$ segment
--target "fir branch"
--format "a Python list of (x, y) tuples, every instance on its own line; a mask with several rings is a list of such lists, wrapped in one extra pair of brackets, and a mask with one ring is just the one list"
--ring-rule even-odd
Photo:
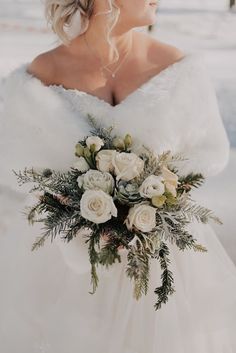
[(173, 231), (173, 235), (176, 244), (180, 250), (184, 250), (193, 248), (195, 252), (196, 251), (207, 252), (207, 249), (203, 246), (201, 244), (197, 244), (196, 242), (197, 240), (187, 231), (183, 229), (176, 229)]
[(71, 219), (66, 222), (67, 223), (63, 225), (66, 229), (67, 230), (63, 232), (65, 233), (64, 238), (67, 242), (71, 241), (74, 237), (76, 237), (79, 231), (86, 227), (87, 227), (88, 223), (80, 214), (76, 213), (75, 213)]
[(126, 270), (126, 273), (130, 279), (134, 279), (134, 288), (133, 295), (136, 300), (139, 300), (142, 295), (143, 294), (147, 295), (150, 272), (149, 265), (149, 258), (146, 252), (140, 252), (142, 251), (135, 249), (132, 250), (130, 250), (127, 256), (128, 262)]
[(113, 244), (111, 243), (109, 243), (102, 247), (102, 248), (100, 252), (99, 253), (99, 263), (107, 268), (112, 265), (118, 260), (119, 264), (121, 262), (121, 258), (118, 252), (118, 251), (117, 247)]
[(192, 248), (196, 251), (208, 251), (205, 247), (201, 245), (196, 243), (196, 239), (194, 239), (192, 235), (184, 228), (190, 221), (184, 216), (179, 211), (173, 212), (161, 212), (161, 211), (157, 213), (157, 218), (161, 218), (161, 224), (159, 221), (158, 231), (160, 232), (161, 236), (164, 240), (168, 240), (171, 244), (175, 243), (180, 250), (184, 250), (188, 248)]
[(161, 268), (163, 272), (161, 276), (162, 281), (162, 285), (154, 290), (154, 293), (158, 295), (158, 299), (154, 306), (156, 310), (160, 309), (162, 304), (162, 303), (166, 303), (168, 300), (168, 296), (173, 294), (175, 291), (174, 286), (173, 288), (174, 281), (172, 272), (169, 269), (170, 260), (167, 256), (169, 255), (169, 250), (166, 244), (162, 242), (161, 248), (159, 252), (159, 259)]
[(42, 173), (38, 173), (33, 167), (29, 168), (25, 167), (22, 171), (16, 172), (13, 168), (12, 170), (16, 177), (17, 181), (20, 186), (26, 183), (33, 182), (37, 182), (42, 179)]
[(165, 239), (163, 240), (169, 240), (172, 244), (176, 239), (176, 235), (174, 234), (174, 230), (177, 229), (182, 230), (184, 225), (187, 223), (183, 215), (180, 213), (172, 211), (167, 212), (164, 208), (161, 212), (161, 210), (156, 213), (157, 225), (157, 230), (161, 235), (161, 237)]
[(94, 294), (95, 293), (98, 286), (99, 281), (99, 277), (98, 277), (96, 269), (96, 266), (93, 262), (91, 265), (91, 279), (92, 291), (87, 292), (90, 294)]
[(69, 232), (65, 237), (66, 238), (71, 239), (70, 233), (71, 231), (74, 236), (75, 232), (74, 224), (75, 226), (75, 223), (77, 227), (76, 231), (83, 225), (80, 221), (82, 222), (79, 213), (70, 208), (67, 208), (67, 206), (62, 205), (59, 207), (55, 207), (46, 205), (46, 210), (48, 213), (47, 217), (44, 222), (44, 226), (45, 227), (41, 228), (45, 230), (44, 235), (47, 237), (51, 237), (51, 242), (55, 238), (57, 234)]
[(203, 252), (208, 252), (207, 248), (203, 246), (200, 244), (194, 244), (193, 247), (194, 251)]
[(89, 245), (88, 247), (89, 257), (91, 265), (91, 279), (92, 291), (88, 293), (90, 294), (94, 294), (95, 293), (98, 286), (99, 279), (97, 274), (96, 267), (96, 266), (99, 262), (99, 254), (96, 249), (96, 245), (98, 245), (99, 244), (100, 234), (99, 228), (94, 228), (88, 239)]
[(205, 207), (199, 205), (195, 205), (190, 203), (187, 203), (186, 205), (182, 207), (179, 211), (185, 216), (186, 220), (192, 222), (195, 220), (204, 224), (207, 224), (211, 220), (219, 224), (223, 224), (221, 220), (213, 214), (213, 212), (209, 209)]
[(200, 187), (204, 182), (205, 180), (204, 176), (200, 173), (191, 173), (187, 175), (179, 177), (179, 180), (178, 191), (184, 192), (182, 191), (190, 191), (192, 187), (196, 188)]
[(42, 204), (42, 202), (40, 201), (35, 204), (35, 205), (30, 207), (26, 206), (24, 211), (22, 213), (26, 218), (29, 224), (32, 225), (39, 220), (36, 219), (36, 215), (41, 213), (40, 211)]
[(34, 168), (25, 168), (22, 174), (21, 170), (19, 173), (14, 171), (17, 177), (18, 183), (22, 185), (29, 182), (35, 184), (33, 188), (28, 192), (37, 191), (35, 190), (49, 192), (65, 195), (69, 195), (73, 196), (78, 195), (80, 190), (78, 186), (77, 179), (80, 173), (77, 169), (71, 168), (71, 170), (66, 172), (55, 171), (51, 171), (51, 174), (47, 173), (48, 169), (45, 169), (41, 172), (36, 171)]
[(42, 247), (44, 246), (45, 242), (48, 237), (47, 235), (45, 235), (37, 237), (35, 242), (33, 244), (31, 250), (33, 251), (37, 250)]
[(159, 233), (155, 230), (149, 233), (146, 233), (136, 230), (132, 239), (129, 243), (129, 248), (133, 249), (134, 248), (138, 249), (140, 251), (144, 251), (147, 255), (151, 257), (156, 254), (160, 247), (160, 243), (161, 237)]
[(164, 166), (166, 166), (169, 161), (170, 161), (171, 157), (174, 158), (171, 156), (171, 152), (169, 149), (168, 151), (164, 151), (164, 152), (158, 155), (158, 162), (161, 167)]
[(170, 163), (181, 162), (189, 160), (190, 159), (186, 157), (181, 153), (177, 153), (172, 155), (171, 156), (170, 160), (168, 160), (168, 164)]
[(108, 234), (109, 236), (109, 241), (110, 241), (117, 246), (117, 247), (121, 245), (127, 248), (128, 249), (129, 248), (128, 244), (131, 239), (133, 238), (134, 234), (132, 231), (128, 230), (125, 224), (124, 225), (124, 220), (126, 217), (128, 212), (128, 208), (125, 206), (121, 208), (118, 207), (118, 213), (119, 217), (113, 217), (108, 221), (107, 221), (105, 225), (100, 227), (104, 233)]
[(140, 175), (135, 178), (135, 182), (139, 185), (141, 185), (144, 180), (150, 175), (155, 174), (153, 175), (158, 175), (160, 172), (160, 164), (158, 158), (158, 156), (153, 153), (150, 149), (144, 146), (145, 152), (141, 153), (139, 157), (144, 160), (144, 168)]
[(89, 123), (92, 127), (93, 129), (89, 132), (93, 135), (98, 136), (105, 141), (105, 148), (113, 149), (113, 139), (117, 136), (111, 133), (114, 129), (114, 124), (110, 126), (107, 128), (101, 125), (95, 117), (90, 114), (87, 114), (87, 118)]
[(140, 157), (145, 161), (144, 166), (144, 170), (140, 175), (140, 176), (135, 179), (139, 185), (150, 175), (160, 175), (162, 167), (164, 166), (168, 167), (171, 171), (177, 173), (178, 170), (171, 166), (171, 164), (177, 161), (182, 161), (187, 159), (185, 158), (179, 154), (171, 155), (171, 151), (166, 151), (158, 155), (151, 149), (143, 144), (144, 152), (140, 154)]

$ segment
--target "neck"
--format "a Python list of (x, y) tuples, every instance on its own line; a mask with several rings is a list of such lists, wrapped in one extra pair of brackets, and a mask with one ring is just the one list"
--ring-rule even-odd
[[(119, 54), (119, 62), (123, 58), (126, 53), (130, 52), (133, 44), (133, 29), (123, 30), (117, 25), (114, 27), (109, 35), (110, 43), (107, 40), (107, 21), (104, 20), (104, 16), (98, 16), (94, 17), (92, 16), (90, 20), (90, 24), (86, 32), (81, 36), (85, 36), (87, 43), (92, 51), (101, 59), (104, 65), (109, 65), (110, 68), (112, 68), (111, 64), (116, 64), (117, 60), (117, 50)], [(84, 49), (87, 53), (88, 47), (87, 49), (84, 45)], [(80, 37), (79, 35), (78, 39), (79, 41)]]

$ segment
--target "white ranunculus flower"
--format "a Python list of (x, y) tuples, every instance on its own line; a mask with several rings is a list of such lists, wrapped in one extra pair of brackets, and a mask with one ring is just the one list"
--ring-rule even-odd
[(162, 169), (162, 176), (164, 179), (164, 183), (168, 191), (175, 197), (177, 196), (176, 187), (177, 189), (178, 183), (178, 176), (174, 173), (170, 171), (167, 167), (163, 166)]
[(148, 204), (144, 203), (140, 203), (142, 204), (137, 204), (130, 208), (129, 211), (128, 215), (124, 223), (125, 223), (128, 229), (132, 230), (134, 226), (136, 228), (141, 231), (146, 232), (150, 232), (156, 225), (156, 208), (153, 207)]
[(86, 174), (80, 175), (77, 179), (78, 185), (79, 187), (84, 189), (85, 190), (90, 190), (88, 189), (95, 190), (102, 190), (107, 193), (111, 194), (113, 192), (114, 188), (114, 179), (112, 175), (110, 173), (106, 172), (102, 172), (98, 170), (90, 169), (85, 173)]
[(82, 196), (80, 202), (81, 216), (97, 224), (107, 222), (112, 216), (117, 217), (117, 209), (113, 201), (113, 198), (105, 192), (101, 190), (86, 190)]
[(96, 160), (96, 166), (100, 171), (107, 172), (113, 172), (114, 168), (112, 161), (113, 156), (116, 152), (115, 150), (103, 149), (97, 153), (95, 158)]
[(165, 186), (163, 182), (164, 180), (162, 176), (150, 175), (145, 179), (139, 188), (139, 192), (141, 196), (147, 198), (151, 198), (154, 196), (162, 196), (165, 191)]
[(77, 169), (81, 172), (85, 172), (89, 170), (90, 168), (89, 164), (87, 162), (84, 157), (80, 156), (82, 157), (79, 157), (75, 163), (74, 162), (73, 167)]
[(91, 145), (95, 144), (95, 151), (99, 151), (104, 144), (104, 142), (100, 137), (96, 136), (89, 136), (88, 138), (87, 136), (86, 143), (87, 146), (90, 150)]
[(114, 167), (114, 171), (117, 178), (117, 180), (123, 180), (128, 181), (134, 178), (139, 175), (143, 171), (144, 165), (144, 161), (134, 153), (132, 152), (129, 153), (125, 152), (120, 152), (120, 153), (116, 151), (117, 152), (113, 155), (112, 162), (112, 163)]

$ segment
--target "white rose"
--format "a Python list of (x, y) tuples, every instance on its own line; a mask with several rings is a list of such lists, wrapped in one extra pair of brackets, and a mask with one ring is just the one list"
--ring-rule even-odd
[(90, 168), (89, 164), (87, 162), (84, 157), (80, 156), (82, 157), (79, 157), (77, 161), (73, 164), (73, 167), (77, 169), (81, 172), (85, 172), (89, 170)]
[(162, 176), (150, 175), (145, 179), (139, 188), (139, 192), (142, 197), (151, 198), (154, 196), (160, 196), (164, 194), (165, 190), (165, 186), (163, 182), (164, 180)]
[(130, 208), (129, 211), (128, 215), (124, 223), (125, 223), (128, 229), (132, 230), (134, 226), (136, 228), (141, 231), (146, 232), (150, 232), (156, 225), (156, 208), (153, 207), (147, 204), (136, 204), (136, 205)]
[(162, 169), (162, 175), (164, 179), (164, 183), (168, 191), (175, 197), (177, 196), (176, 187), (177, 189), (178, 183), (178, 176), (174, 173), (170, 171), (167, 167), (163, 166)]
[(117, 217), (117, 210), (115, 205), (111, 196), (101, 190), (86, 190), (82, 196), (80, 202), (81, 216), (97, 224), (107, 222), (112, 216)]
[(114, 179), (112, 175), (107, 172), (102, 172), (97, 170), (91, 169), (89, 169), (85, 174), (81, 175), (77, 178), (78, 186), (83, 189), (86, 190), (92, 189), (93, 190), (102, 190), (107, 193), (112, 193), (114, 189)]
[(114, 150), (109, 150), (104, 149), (100, 151), (99, 151), (96, 156), (95, 158), (96, 160), (96, 166), (98, 170), (105, 172), (113, 172), (114, 168), (112, 161), (113, 155), (117, 152)]
[(99, 151), (104, 144), (103, 140), (100, 137), (96, 136), (89, 136), (88, 138), (87, 136), (86, 143), (87, 146), (90, 150), (91, 145), (95, 145), (95, 151)]
[(123, 152), (120, 153), (116, 151), (117, 152), (113, 155), (112, 162), (112, 163), (114, 167), (114, 171), (118, 181), (120, 179), (127, 181), (128, 181), (134, 178), (140, 174), (143, 170), (144, 166), (144, 161), (134, 153), (133, 152), (129, 153)]

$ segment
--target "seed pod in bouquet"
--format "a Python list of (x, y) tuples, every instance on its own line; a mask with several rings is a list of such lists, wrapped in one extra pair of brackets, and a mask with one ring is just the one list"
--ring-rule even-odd
[(153, 196), (151, 199), (152, 205), (156, 207), (162, 207), (165, 203), (167, 199), (168, 198), (164, 195), (160, 195), (162, 196)]
[(84, 155), (84, 147), (79, 143), (77, 143), (75, 147), (75, 154), (78, 158), (79, 157)]
[(125, 147), (126, 149), (130, 147), (132, 144), (132, 138), (130, 134), (126, 134), (125, 138), (124, 139)]

